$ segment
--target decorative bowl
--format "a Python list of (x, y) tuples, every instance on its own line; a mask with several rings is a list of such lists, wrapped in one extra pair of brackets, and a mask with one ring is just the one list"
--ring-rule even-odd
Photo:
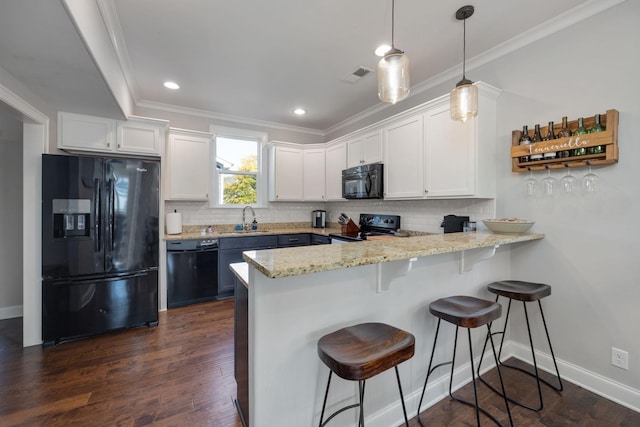
[(501, 218), (497, 219), (488, 219), (482, 220), (485, 225), (488, 229), (494, 233), (510, 234), (511, 233), (523, 233), (530, 229), (535, 222), (535, 221), (526, 220), (517, 218)]

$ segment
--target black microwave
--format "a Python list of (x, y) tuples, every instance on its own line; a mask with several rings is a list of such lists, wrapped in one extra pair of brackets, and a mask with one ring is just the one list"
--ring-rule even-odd
[(346, 199), (383, 199), (383, 164), (369, 164), (346, 169), (342, 171), (342, 197)]

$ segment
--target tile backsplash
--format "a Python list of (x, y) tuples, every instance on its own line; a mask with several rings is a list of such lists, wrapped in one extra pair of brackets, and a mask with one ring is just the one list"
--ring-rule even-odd
[[(376, 200), (353, 200), (341, 202), (314, 203), (302, 202), (281, 202), (269, 203), (267, 208), (254, 208), (258, 223), (299, 222), (311, 221), (311, 211), (318, 209), (327, 210), (327, 222), (337, 223), (338, 215), (342, 212), (357, 220), (360, 213), (392, 214), (401, 216), (401, 228), (409, 230), (436, 233), (442, 233), (440, 226), (443, 216), (448, 214), (465, 215), (469, 216), (471, 220), (479, 221), (483, 219), (495, 217), (496, 209), (495, 199), (456, 199), (454, 200), (418, 200), (398, 201)], [(189, 202), (167, 201), (165, 205), (165, 213), (177, 211), (182, 213), (183, 225), (187, 226), (194, 225), (239, 224), (242, 220), (242, 207), (235, 208), (213, 209), (209, 207), (207, 202)]]

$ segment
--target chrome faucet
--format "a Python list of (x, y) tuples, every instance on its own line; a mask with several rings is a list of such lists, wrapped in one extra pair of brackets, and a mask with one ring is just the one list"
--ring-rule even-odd
[(256, 221), (256, 217), (254, 209), (250, 206), (248, 205), (243, 208), (242, 215), (242, 227), (245, 231), (249, 230), (249, 225), (246, 221), (246, 212), (247, 208), (250, 209), (253, 216), (253, 220)]

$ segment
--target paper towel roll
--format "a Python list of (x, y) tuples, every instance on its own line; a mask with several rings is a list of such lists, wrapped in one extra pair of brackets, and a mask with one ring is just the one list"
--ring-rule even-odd
[(167, 234), (180, 234), (182, 231), (182, 213), (173, 212), (166, 215), (166, 228)]

